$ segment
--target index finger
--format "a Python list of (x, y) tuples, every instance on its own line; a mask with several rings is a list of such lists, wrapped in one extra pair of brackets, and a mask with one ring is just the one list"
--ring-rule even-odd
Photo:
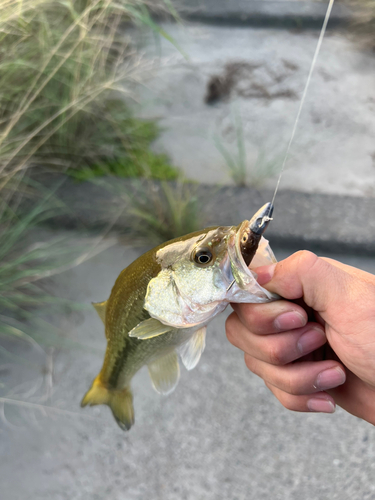
[(242, 324), (252, 332), (259, 335), (276, 333), (291, 330), (305, 326), (308, 320), (307, 312), (299, 305), (289, 301), (283, 300), (276, 301), (263, 304), (250, 304), (246, 303), (240, 304), (232, 304), (233, 309), (237, 314)]

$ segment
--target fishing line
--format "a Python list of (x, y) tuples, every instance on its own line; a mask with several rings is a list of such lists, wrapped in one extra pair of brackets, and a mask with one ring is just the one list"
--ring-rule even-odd
[(308, 76), (302, 96), (290, 139), (287, 148), (282, 165), (277, 183), (274, 194), (272, 200), (272, 205), (274, 205), (275, 198), (280, 184), (281, 178), (284, 172), (285, 167), (295, 135), (304, 103), (315, 66), (326, 31), (327, 26), (331, 13), (334, 2), (334, 0), (330, 0), (328, 6), (318, 41)]

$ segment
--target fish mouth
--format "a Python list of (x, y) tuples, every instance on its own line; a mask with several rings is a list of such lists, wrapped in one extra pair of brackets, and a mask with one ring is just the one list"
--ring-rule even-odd
[(267, 203), (256, 212), (250, 221), (244, 221), (240, 226), (237, 232), (235, 245), (237, 250), (241, 255), (247, 268), (249, 266), (258, 248), (259, 243), (263, 234), (268, 226), (270, 221), (272, 220), (273, 206), (271, 203)]
[(249, 266), (258, 249), (259, 244), (263, 234), (272, 219), (273, 206), (271, 203), (267, 203), (256, 212), (250, 221), (246, 220), (241, 223), (237, 228), (237, 230), (228, 246), (228, 250), (231, 270), (234, 280), (241, 286), (249, 278), (253, 276)]
[(272, 203), (267, 203), (259, 209), (252, 218), (249, 224), (249, 228), (254, 234), (262, 236), (268, 226), (270, 221), (272, 220), (272, 216), (274, 208)]

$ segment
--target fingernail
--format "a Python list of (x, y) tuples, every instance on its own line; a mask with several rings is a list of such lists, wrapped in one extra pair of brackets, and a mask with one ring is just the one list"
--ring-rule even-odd
[(287, 312), (280, 315), (274, 320), (274, 325), (277, 329), (282, 330), (287, 330), (302, 327), (306, 325), (307, 319), (303, 315), (296, 311), (291, 312)]
[(334, 413), (335, 411), (335, 407), (334, 403), (330, 400), (319, 398), (313, 398), (308, 400), (307, 405), (308, 409), (312, 412)]
[(346, 378), (345, 372), (339, 367), (329, 369), (325, 370), (318, 375), (316, 380), (314, 384), (314, 388), (321, 390), (325, 390), (333, 388), (343, 384), (345, 382)]
[(326, 342), (326, 338), (325, 333), (321, 328), (315, 328), (303, 334), (300, 338), (297, 344), (297, 347), (302, 356), (303, 355), (310, 353), (319, 347), (321, 347)]
[(257, 279), (258, 283), (262, 286), (269, 282), (272, 278), (274, 274), (275, 268), (277, 264), (276, 263), (271, 265), (258, 267), (256, 270), (256, 274), (258, 275)]

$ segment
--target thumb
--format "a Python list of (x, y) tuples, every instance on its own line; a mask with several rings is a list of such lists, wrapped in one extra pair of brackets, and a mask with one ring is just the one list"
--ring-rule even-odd
[(325, 311), (332, 300), (336, 300), (336, 298), (347, 284), (348, 277), (347, 273), (327, 260), (320, 258), (312, 252), (306, 251), (299, 251), (286, 259), (270, 266), (266, 266), (258, 267), (255, 271), (258, 276), (258, 283), (270, 291), (278, 294), (287, 299), (292, 300), (303, 298), (306, 304), (316, 311), (321, 312)]

